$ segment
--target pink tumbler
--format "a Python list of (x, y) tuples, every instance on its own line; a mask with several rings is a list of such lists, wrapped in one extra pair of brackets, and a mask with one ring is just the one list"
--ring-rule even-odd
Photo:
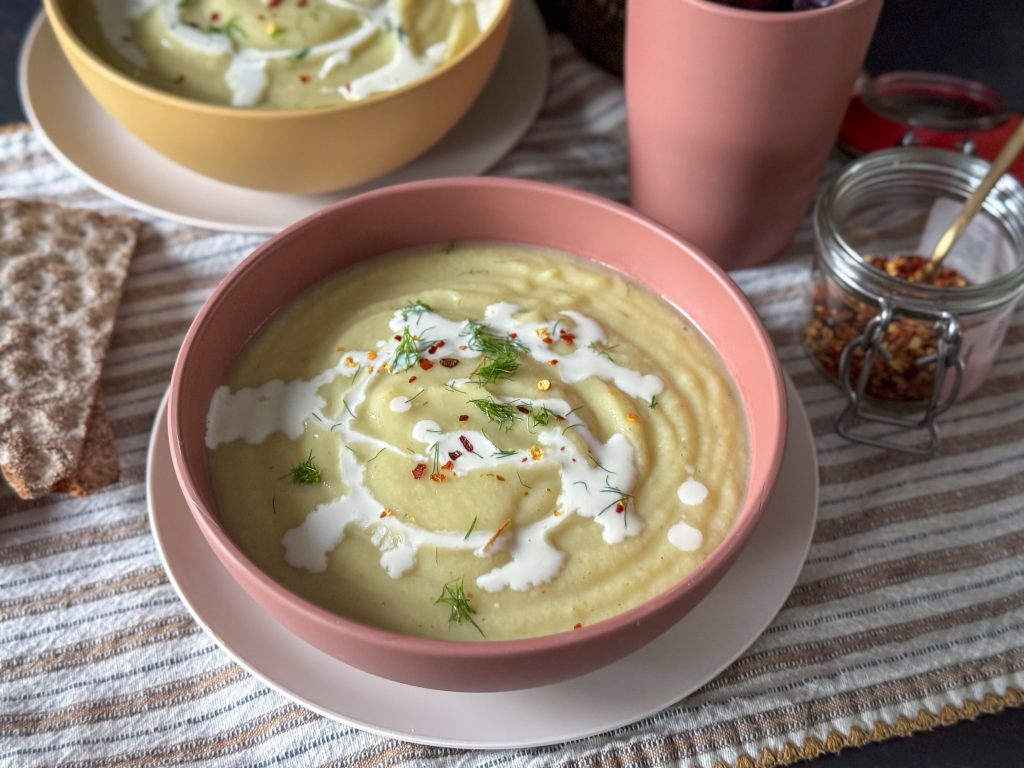
[(786, 247), (809, 208), (864, 59), (883, 0), (838, 0), (828, 7), (786, 12), (744, 10), (704, 0), (633, 0), (627, 4), (625, 72), (632, 206), (670, 228), (727, 269), (755, 266), (775, 258)]

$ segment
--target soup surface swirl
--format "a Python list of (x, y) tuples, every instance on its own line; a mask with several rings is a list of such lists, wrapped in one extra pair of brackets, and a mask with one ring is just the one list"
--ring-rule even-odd
[(211, 403), (206, 436), (220, 519), (228, 532), (253, 561), (285, 586), (332, 611), (398, 632), (447, 639), (510, 639), (568, 630), (615, 615), (663, 592), (693, 570), (726, 535), (743, 501), (748, 461), (747, 432), (733, 384), (711, 344), (675, 308), (616, 274), (562, 254), (507, 244), (452, 243), (380, 257), (352, 268), (313, 288), (269, 320), (248, 345)]

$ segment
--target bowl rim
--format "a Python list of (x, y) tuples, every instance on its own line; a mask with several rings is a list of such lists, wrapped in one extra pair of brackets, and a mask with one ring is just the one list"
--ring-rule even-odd
[[(234, 118), (272, 121), (353, 111), (393, 99), (438, 79), (470, 57), (507, 23), (511, 16), (512, 7), (517, 0), (498, 0), (500, 6), (493, 22), (453, 59), (432, 70), (424, 76), (392, 90), (378, 92), (358, 101), (314, 107), (291, 108), (239, 107), (211, 103), (174, 94), (131, 78), (91, 49), (78, 34), (64, 13), (62, 0), (43, 0), (45, 14), (55, 33), (62, 52), (67, 57), (64, 45), (65, 41), (70, 43), (76, 53), (84, 58), (92, 69), (121, 88), (152, 101), (161, 102), (169, 107), (178, 108), (212, 117)], [(85, 3), (89, 0), (65, 0), (69, 2)]]
[[(625, 205), (591, 193), (538, 181), (496, 177), (454, 177), (416, 181), (380, 188), (336, 202), (300, 220), (263, 243), (242, 260), (220, 282), (201, 307), (183, 339), (173, 368), (168, 398), (168, 429), (172, 460), (183, 495), (211, 547), (254, 580), (261, 591), (288, 605), (317, 627), (346, 635), (359, 641), (406, 652), (424, 659), (453, 660), (545, 654), (614, 635), (663, 614), (686, 592), (713, 585), (744, 547), (768, 502), (781, 466), (786, 437), (787, 402), (782, 368), (765, 327), (747, 297), (721, 267), (672, 232)], [(182, 447), (179, 402), (183, 394), (182, 377), (193, 353), (193, 344), (224, 295), (263, 259), (274, 252), (306, 226), (340, 209), (361, 206), (369, 200), (425, 190), (456, 187), (483, 190), (503, 189), (552, 196), (604, 210), (669, 241), (675, 247), (693, 257), (728, 294), (754, 334), (755, 343), (769, 363), (768, 382), (759, 382), (774, 401), (774, 439), (763, 446), (766, 459), (766, 482), (759, 487), (751, 487), (750, 477), (737, 518), (725, 537), (694, 570), (662, 592), (632, 608), (579, 628), (524, 638), (504, 640), (464, 640), (425, 638), (369, 625), (326, 609), (280, 584), (248, 558), (226, 532), (206, 505), (189, 472)], [(647, 286), (660, 300), (669, 302), (678, 311), (684, 310), (652, 286)], [(586, 260), (622, 274), (619, 269), (579, 255)]]

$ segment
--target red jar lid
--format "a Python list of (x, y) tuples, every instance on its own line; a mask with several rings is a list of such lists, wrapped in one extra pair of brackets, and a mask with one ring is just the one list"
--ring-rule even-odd
[[(850, 103), (839, 133), (839, 143), (855, 155), (902, 145), (926, 146), (969, 152), (990, 161), (996, 156), (1021, 118), (1020, 114), (1008, 112), (1000, 95), (985, 84), (949, 75), (925, 72), (893, 72), (874, 77), (861, 77)], [(1024, 154), (1011, 167), (1010, 172), (1019, 180), (1024, 181)]]

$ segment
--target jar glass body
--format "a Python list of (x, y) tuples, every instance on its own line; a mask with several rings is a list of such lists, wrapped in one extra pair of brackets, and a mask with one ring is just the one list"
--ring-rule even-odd
[(903, 408), (909, 405), (939, 411), (974, 392), (988, 376), (1001, 344), (1013, 309), (1024, 292), (1024, 190), (1014, 178), (1004, 175), (943, 265), (968, 279), (967, 287), (951, 287), (908, 281), (869, 264), (864, 257), (914, 253), (926, 257), (989, 167), (985, 161), (950, 151), (915, 147), (888, 150), (867, 155), (846, 168), (819, 196), (814, 213), (816, 252), (804, 329), (804, 343), (813, 360), (854, 396)]

